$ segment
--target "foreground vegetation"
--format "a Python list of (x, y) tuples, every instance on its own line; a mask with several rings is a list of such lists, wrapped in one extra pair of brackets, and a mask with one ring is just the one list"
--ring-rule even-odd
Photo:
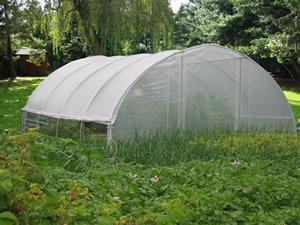
[[(0, 181), (0, 224), (79, 224), (241, 224), (286, 224), (295, 225), (300, 223), (300, 137), (296, 135), (276, 134), (247, 134), (243, 135), (227, 134), (228, 136), (217, 135), (210, 141), (204, 141), (203, 137), (194, 137), (186, 147), (182, 149), (182, 155), (192, 152), (198, 152), (197, 160), (168, 167), (124, 163), (121, 158), (106, 158), (108, 149), (101, 147), (80, 146), (72, 140), (47, 137), (32, 131), (23, 135), (8, 133), (0, 135)], [(156, 146), (162, 158), (166, 151), (171, 151), (175, 144), (167, 148)], [(138, 157), (143, 158), (147, 153), (142, 151)], [(159, 143), (167, 145), (168, 141)]]
[[(12, 86), (8, 86), (4, 83), (0, 84), (0, 162), (0, 225), (37, 224), (166, 224), (276, 224), (296, 225), (300, 223), (300, 136), (288, 134), (264, 134), (255, 132), (239, 134), (225, 132), (209, 133), (199, 136), (188, 134), (177, 134), (149, 139), (140, 138), (128, 143), (118, 143), (108, 149), (105, 144), (96, 146), (79, 144), (69, 139), (56, 138), (42, 135), (33, 130), (21, 135), (18, 131), (20, 127), (20, 112), (30, 94), (41, 80), (40, 78), (15, 80)], [(295, 89), (284, 89), (294, 111), (299, 113), (299, 92)]]

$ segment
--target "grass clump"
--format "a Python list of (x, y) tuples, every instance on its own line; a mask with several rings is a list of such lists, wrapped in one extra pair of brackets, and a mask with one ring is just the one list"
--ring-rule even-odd
[(212, 131), (196, 135), (191, 132), (177, 132), (170, 134), (157, 134), (147, 137), (137, 137), (129, 141), (121, 141), (114, 143), (108, 151), (108, 156), (127, 162), (140, 163), (146, 165), (155, 165), (170, 166), (182, 162), (186, 162), (196, 160), (206, 161), (219, 159), (236, 160), (265, 159), (263, 160), (282, 160), (293, 155), (295, 159), (299, 158), (300, 144), (300, 136), (296, 134), (280, 133), (251, 132), (245, 133), (239, 133), (223, 131)]

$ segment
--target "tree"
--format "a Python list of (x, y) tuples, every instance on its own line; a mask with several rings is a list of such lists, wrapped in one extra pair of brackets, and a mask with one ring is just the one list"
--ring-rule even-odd
[(13, 57), (13, 49), (16, 43), (31, 39), (32, 39), (31, 35), (30, 20), (28, 19), (29, 11), (31, 15), (34, 12), (32, 3), (38, 2), (33, 0), (34, 1), (8, 0), (0, 0), (0, 44), (0, 51), (2, 55), (3, 53), (3, 58), (8, 61), (8, 74), (10, 78), (10, 82), (16, 78), (16, 74)]
[(18, 7), (16, 1), (1, 0), (0, 5), (1, 30), (1, 37), (3, 38), (1, 48), (6, 50), (2, 50), (2, 53), (6, 51), (6, 55), (8, 62), (8, 68), (10, 80), (11, 80), (15, 79), (16, 75), (13, 59), (12, 44), (12, 33), (14, 33), (13, 28), (13, 24), (18, 22), (20, 21), (16, 20), (18, 12)]
[(300, 8), (299, 1), (295, 0), (270, 1), (268, 0), (190, 0), (191, 3), (182, 7), (175, 17), (176, 24), (175, 37), (175, 45), (181, 45), (186, 47), (204, 43), (216, 43), (236, 49), (247, 54), (256, 59), (267, 58), (273, 59), (285, 67), (292, 79), (300, 81)]
[(79, 17), (78, 30), (81, 36), (85, 38), (89, 45), (91, 54), (115, 55), (116, 54), (131, 54), (136, 52), (145, 51), (153, 52), (172, 47), (173, 28), (172, 19), (172, 14), (168, 0), (78, 0), (65, 0), (52, 3), (51, 8), (57, 9), (57, 13), (52, 18), (52, 36), (54, 43), (54, 47), (58, 48), (61, 43), (64, 35), (70, 24), (71, 18), (75, 17)]
[[(300, 81), (300, 5), (299, 1), (295, 0), (286, 0), (282, 1), (276, 1), (271, 4), (272, 15), (270, 19), (270, 23), (278, 29), (278, 31), (270, 34), (266, 41), (266, 47), (269, 51), (271, 57), (275, 57), (281, 64), (285, 66), (291, 77), (295, 80)], [(266, 11), (268, 8), (264, 6), (265, 11), (260, 11), (260, 15), (266, 15)]]

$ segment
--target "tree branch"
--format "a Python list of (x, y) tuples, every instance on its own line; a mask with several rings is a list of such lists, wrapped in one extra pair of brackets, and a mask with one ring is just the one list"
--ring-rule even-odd
[(76, 11), (76, 8), (74, 8), (70, 10), (65, 14), (65, 20), (66, 18), (71, 12)]

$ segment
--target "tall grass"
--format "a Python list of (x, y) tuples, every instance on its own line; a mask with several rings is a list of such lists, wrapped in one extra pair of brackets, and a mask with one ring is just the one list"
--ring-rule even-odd
[(159, 133), (146, 137), (136, 137), (129, 141), (120, 141), (112, 143), (107, 150), (107, 157), (114, 158), (125, 162), (138, 163), (149, 165), (155, 165), (170, 166), (181, 162), (185, 162), (193, 160), (198, 160), (205, 161), (221, 159), (232, 160), (248, 160), (253, 159), (276, 160), (294, 159), (299, 161), (300, 157), (300, 136), (296, 134), (280, 133), (268, 133), (256, 131), (251, 132), (239, 133), (220, 130), (202, 133), (197, 135), (192, 132), (176, 132), (169, 134), (163, 134)]

